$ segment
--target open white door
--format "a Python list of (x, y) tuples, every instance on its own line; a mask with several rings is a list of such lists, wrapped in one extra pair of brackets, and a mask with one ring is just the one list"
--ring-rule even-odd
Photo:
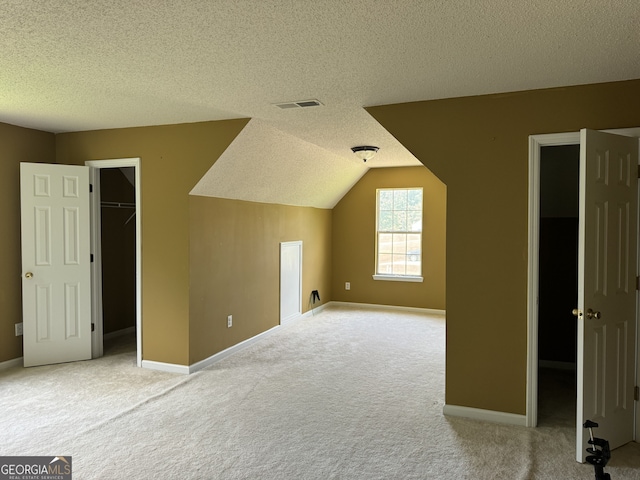
[(576, 457), (579, 462), (585, 462), (589, 434), (582, 424), (588, 419), (600, 424), (594, 434), (609, 441), (612, 450), (633, 440), (634, 424), (634, 370), (636, 327), (637, 205), (638, 139), (588, 130), (581, 130), (578, 289), (577, 410), (577, 448)]
[(91, 307), (90, 264), (89, 168), (81, 166), (21, 163), (21, 203), (23, 326), (24, 367), (91, 359)]
[(282, 242), (280, 256), (281, 261), (280, 284), (280, 323), (284, 324), (301, 316), (302, 308), (302, 241)]

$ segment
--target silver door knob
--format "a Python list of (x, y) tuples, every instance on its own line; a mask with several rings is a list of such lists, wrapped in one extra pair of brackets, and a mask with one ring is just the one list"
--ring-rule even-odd
[(589, 308), (586, 313), (587, 318), (592, 319), (600, 319), (601, 317), (601, 312), (592, 310), (593, 309)]
[(582, 311), (576, 308), (572, 310), (572, 314), (577, 317), (581, 317), (582, 315)]
[(25, 275), (26, 278), (29, 279), (33, 277), (33, 273), (31, 272), (27, 272)]

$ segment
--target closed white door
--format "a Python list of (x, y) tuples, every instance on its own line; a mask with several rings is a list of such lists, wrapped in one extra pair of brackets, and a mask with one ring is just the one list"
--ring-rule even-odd
[(23, 327), (24, 366), (32, 366), (91, 359), (91, 309), (90, 262), (89, 168), (81, 166), (21, 163), (21, 203)]
[(281, 243), (280, 258), (280, 323), (282, 324), (295, 319), (301, 315), (302, 303), (302, 241), (297, 241), (293, 242), (285, 242)]
[(582, 426), (587, 419), (600, 424), (593, 434), (609, 441), (612, 449), (633, 440), (634, 422), (634, 369), (636, 326), (637, 204), (638, 161), (638, 139), (582, 129), (581, 136), (579, 247), (578, 276), (577, 440), (577, 461), (585, 462), (589, 433)]

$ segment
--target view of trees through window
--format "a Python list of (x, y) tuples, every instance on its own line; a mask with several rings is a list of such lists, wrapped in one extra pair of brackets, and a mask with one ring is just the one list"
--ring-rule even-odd
[(410, 188), (406, 189), (377, 189), (377, 236), (376, 275), (394, 275), (421, 276), (422, 250), (422, 221), (423, 193), (422, 188)]

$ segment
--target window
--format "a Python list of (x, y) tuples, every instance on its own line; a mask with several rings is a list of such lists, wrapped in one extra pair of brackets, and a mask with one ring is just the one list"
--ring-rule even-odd
[(377, 189), (376, 252), (376, 269), (374, 279), (414, 281), (422, 281), (422, 222), (423, 192), (422, 188), (409, 188), (405, 189)]

